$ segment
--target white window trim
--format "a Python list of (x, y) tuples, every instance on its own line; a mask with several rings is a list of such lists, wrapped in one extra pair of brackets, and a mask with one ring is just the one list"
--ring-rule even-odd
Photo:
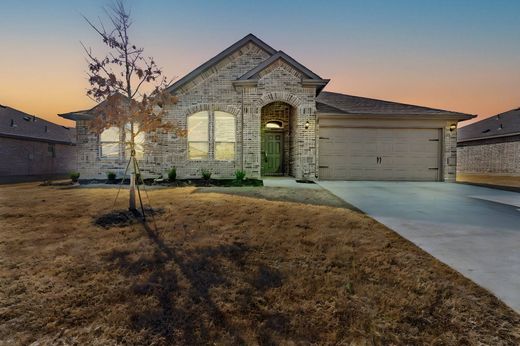
[[(238, 118), (235, 114), (224, 111), (216, 110), (202, 110), (189, 114), (186, 118), (187, 129), (189, 132), (188, 123), (188, 118), (191, 116), (200, 112), (208, 112), (208, 154), (206, 159), (191, 159), (189, 156), (189, 146), (190, 142), (203, 143), (207, 143), (200, 141), (190, 141), (187, 137), (186, 142), (186, 160), (190, 162), (206, 162), (210, 161), (215, 162), (235, 162), (237, 159), (237, 135), (236, 130), (238, 125), (237, 122), (237, 118)], [(229, 114), (233, 117), (234, 121), (234, 142), (218, 141), (215, 140), (215, 128), (216, 130), (215, 113), (217, 111)], [(217, 159), (215, 155), (216, 153), (216, 144), (219, 143), (234, 143), (234, 155), (232, 160)]]

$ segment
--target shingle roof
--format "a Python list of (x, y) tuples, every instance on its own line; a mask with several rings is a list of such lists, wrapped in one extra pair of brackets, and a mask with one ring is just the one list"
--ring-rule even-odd
[(515, 108), (517, 109), (510, 110), (463, 127), (458, 130), (458, 142), (494, 137), (512, 135), (520, 133), (520, 108)]
[(75, 143), (76, 131), (74, 128), (70, 128), (59, 125), (20, 111), (7, 106), (0, 105), (0, 136), (4, 136), (16, 138), (23, 138), (50, 142), (71, 143)]
[(461, 120), (470, 119), (476, 116), (474, 115), (420, 106), (406, 104), (369, 98), (349, 95), (339, 93), (323, 91), (317, 96), (317, 107), (318, 113), (349, 114), (362, 114), (373, 115), (396, 116), (403, 115), (426, 116), (452, 116)]

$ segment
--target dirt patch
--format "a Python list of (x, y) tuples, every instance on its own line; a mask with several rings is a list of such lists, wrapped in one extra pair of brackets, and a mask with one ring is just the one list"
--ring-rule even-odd
[(283, 201), (307, 204), (329, 206), (333, 207), (346, 208), (352, 210), (359, 211), (357, 208), (349, 204), (327, 191), (323, 189), (291, 188), (279, 187), (242, 187), (238, 188), (230, 187), (206, 187), (204, 188), (199, 188), (195, 191), (198, 193), (218, 193), (250, 197), (272, 201)]
[[(345, 344), (368, 345), (406, 344), (471, 345), (520, 345), (520, 317), (488, 292), (441, 263), (367, 216), (344, 208), (275, 201), (218, 193), (196, 193), (193, 187), (149, 191), (153, 206), (165, 209), (156, 219), (158, 230), (137, 223), (102, 230), (91, 221), (110, 210), (117, 190), (97, 189), (64, 189), (26, 185), (0, 187), (0, 344), (25, 345), (37, 341), (41, 344), (156, 344)], [(121, 198), (116, 210), (125, 208), (125, 201)]]
[[(127, 209), (122, 209), (109, 212), (95, 217), (93, 221), (94, 224), (100, 227), (106, 228), (117, 227), (121, 227), (128, 226), (133, 224), (142, 222), (142, 214), (141, 210), (131, 211)], [(161, 208), (152, 208), (148, 207), (144, 209), (145, 213), (145, 216), (150, 218), (159, 215), (165, 211)]]

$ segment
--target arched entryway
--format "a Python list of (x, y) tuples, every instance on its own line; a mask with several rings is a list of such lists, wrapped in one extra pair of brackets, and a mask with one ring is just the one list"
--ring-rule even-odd
[(294, 161), (293, 149), (295, 146), (294, 140), (295, 140), (292, 130), (295, 126), (294, 122), (296, 119), (294, 107), (287, 103), (280, 101), (275, 101), (262, 107), (261, 112), (261, 174), (264, 176), (285, 176), (294, 175), (292, 168), (292, 164)]

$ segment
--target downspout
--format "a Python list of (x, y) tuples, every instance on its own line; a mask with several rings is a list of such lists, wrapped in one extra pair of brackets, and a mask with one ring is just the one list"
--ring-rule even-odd
[(318, 141), (319, 131), (318, 127), (319, 125), (318, 120), (318, 116), (316, 110), (315, 113), (315, 123), (314, 127), (315, 133), (315, 139), (314, 137), (315, 143), (314, 147), (315, 149), (315, 155), (314, 153), (315, 159), (315, 164), (314, 162), (315, 168), (315, 179), (318, 179), (319, 175), (319, 171), (318, 152)]
[(241, 134), (240, 138), (241, 150), (240, 155), (241, 167), (241, 171), (245, 170), (244, 169), (244, 139), (243, 141), (244, 134), (243, 129), (244, 131), (244, 94), (245, 90), (243, 86), (242, 88), (241, 103)]

